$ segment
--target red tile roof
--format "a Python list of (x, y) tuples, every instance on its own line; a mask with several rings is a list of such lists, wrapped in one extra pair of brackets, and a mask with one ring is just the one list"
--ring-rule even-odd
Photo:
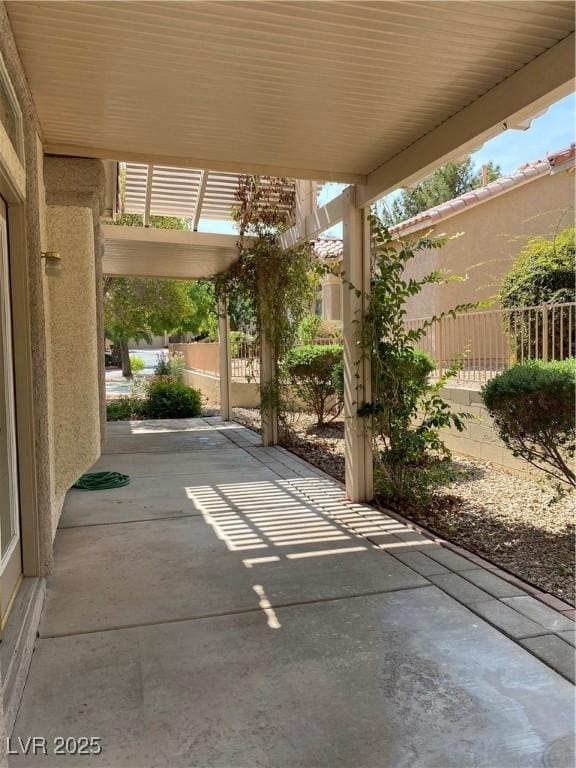
[[(521, 166), (516, 172), (498, 179), (482, 187), (475, 189), (449, 201), (442, 203), (398, 224), (391, 228), (391, 234), (405, 235), (423, 228), (432, 226), (443, 220), (495, 197), (508, 192), (522, 185), (566, 167), (573, 169), (576, 165), (576, 143), (572, 143), (568, 148), (547, 155), (547, 159), (534, 161)], [(342, 252), (342, 239), (330, 237), (320, 237), (313, 242), (315, 254), (322, 260), (331, 260), (341, 258)]]
[(405, 235), (423, 228), (432, 226), (445, 219), (455, 215), (466, 209), (477, 205), (541, 177), (548, 175), (561, 166), (575, 167), (576, 161), (576, 144), (572, 143), (569, 147), (555, 153), (548, 155), (546, 160), (539, 160), (523, 165), (515, 172), (508, 176), (502, 177), (482, 187), (475, 189), (449, 201), (442, 203), (398, 224), (391, 228), (391, 234)]

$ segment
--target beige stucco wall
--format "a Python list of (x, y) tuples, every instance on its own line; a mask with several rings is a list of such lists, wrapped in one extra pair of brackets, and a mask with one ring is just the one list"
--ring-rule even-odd
[(100, 403), (98, 381), (98, 355), (99, 347), (95, 285), (94, 227), (92, 210), (88, 208), (65, 206), (48, 206), (46, 210), (47, 239), (51, 250), (59, 250), (62, 260), (62, 270), (59, 276), (46, 276), (48, 313), (46, 347), (48, 359), (48, 385), (51, 431), (50, 435), (52, 464), (52, 528), (55, 533), (64, 495), (80, 474), (88, 470), (98, 457), (100, 449)]
[[(200, 390), (205, 397), (212, 402), (220, 402), (220, 382), (219, 375), (213, 375), (196, 370), (186, 369), (184, 372), (184, 380), (187, 385)], [(260, 388), (258, 382), (245, 382), (231, 381), (231, 407), (257, 408), (260, 404)]]
[(463, 233), (461, 237), (450, 241), (440, 250), (422, 253), (408, 265), (405, 275), (411, 277), (420, 277), (436, 269), (444, 269), (454, 274), (466, 276), (466, 281), (439, 286), (428, 286), (417, 296), (407, 302), (408, 318), (424, 317), (450, 309), (457, 304), (482, 301), (496, 296), (503, 276), (511, 267), (516, 257), (529, 238), (535, 236), (551, 237), (557, 229), (570, 226), (574, 218), (574, 174), (562, 173), (544, 176), (438, 223), (432, 232), (452, 235)]
[(330, 321), (342, 321), (342, 281), (337, 275), (327, 275), (321, 280), (322, 292), (322, 319)]
[(220, 369), (219, 352), (220, 347), (218, 342), (193, 342), (191, 343), (170, 343), (169, 346), (170, 353), (179, 353), (183, 355), (186, 368), (218, 374)]

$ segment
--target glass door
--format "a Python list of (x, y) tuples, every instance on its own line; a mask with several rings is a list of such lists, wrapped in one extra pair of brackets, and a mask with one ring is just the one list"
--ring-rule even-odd
[(0, 197), (0, 629), (4, 627), (5, 622), (22, 576), (22, 565), (20, 535), (16, 446), (13, 362), (7, 227), (7, 215), (5, 202)]

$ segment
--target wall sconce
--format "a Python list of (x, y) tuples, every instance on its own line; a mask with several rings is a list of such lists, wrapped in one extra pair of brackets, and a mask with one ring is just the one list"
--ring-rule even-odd
[(62, 260), (59, 251), (47, 251), (45, 252), (41, 252), (41, 256), (45, 261), (45, 272), (47, 275), (56, 276), (60, 274), (62, 270)]

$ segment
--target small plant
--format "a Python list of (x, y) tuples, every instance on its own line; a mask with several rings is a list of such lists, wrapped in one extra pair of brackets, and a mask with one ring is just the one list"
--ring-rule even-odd
[(576, 487), (576, 475), (572, 469), (576, 445), (576, 430), (574, 417), (576, 402), (576, 359), (548, 362), (534, 360), (511, 368), (488, 382), (482, 390), (483, 399), (503, 441), (515, 456), (519, 456), (558, 480)]
[(130, 420), (142, 418), (144, 401), (140, 398), (132, 396), (121, 396), (107, 402), (106, 408), (108, 421)]
[(131, 370), (133, 374), (137, 374), (141, 372), (145, 368), (145, 364), (144, 360), (141, 356), (137, 355), (129, 355)]
[(312, 344), (317, 337), (320, 328), (322, 324), (322, 318), (317, 315), (311, 314), (305, 316), (301, 321), (298, 327), (298, 336), (302, 344)]
[(291, 349), (284, 358), (283, 367), (289, 383), (294, 389), (296, 393), (315, 413), (317, 420), (317, 426), (322, 427), (327, 416), (334, 420), (341, 412), (343, 403), (334, 383), (334, 375), (335, 367), (342, 361), (342, 345), (316, 345), (310, 344)]
[(154, 368), (154, 372), (156, 376), (169, 376), (171, 371), (170, 370), (170, 363), (169, 359), (164, 356), (164, 354), (157, 354), (157, 362)]
[(169, 368), (169, 375), (177, 381), (183, 382), (184, 377), (185, 361), (183, 353), (179, 352), (171, 354), (168, 362)]
[(155, 419), (170, 418), (187, 418), (199, 416), (202, 408), (202, 395), (200, 391), (189, 387), (169, 376), (167, 377), (155, 377), (148, 386), (143, 408), (146, 417)]

